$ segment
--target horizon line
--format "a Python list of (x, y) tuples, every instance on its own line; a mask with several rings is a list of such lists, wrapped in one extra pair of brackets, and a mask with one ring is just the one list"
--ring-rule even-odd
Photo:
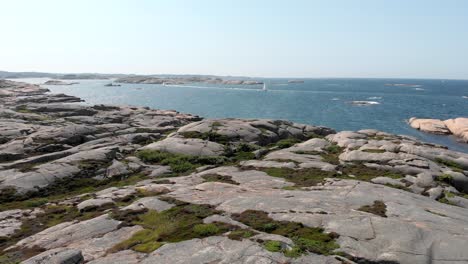
[[(349, 77), (341, 76), (319, 77), (288, 76), (275, 77), (267, 76), (255, 76), (233, 75), (229, 75), (223, 74), (219, 75), (215, 74), (185, 73), (150, 73), (152, 74), (144, 73), (120, 73), (122, 72), (114, 73), (92, 72), (58, 72), (34, 71), (12, 71), (0, 70), (0, 72), (9, 73), (33, 73), (38, 74), (42, 73), (44, 74), (67, 75), (71, 74), (82, 75), (86, 74), (105, 75), (125, 75), (146, 76), (150, 77), (159, 75), (160, 76), (175, 75), (198, 76), (226, 77), (247, 78), (272, 79), (384, 79), (417, 80), (443, 80), (464, 81), (468, 81), (468, 78), (464, 79), (460, 78), (448, 78), (426, 77), (367, 77), (359, 76)], [(23, 77), (26, 78), (50, 78), (48, 77)]]

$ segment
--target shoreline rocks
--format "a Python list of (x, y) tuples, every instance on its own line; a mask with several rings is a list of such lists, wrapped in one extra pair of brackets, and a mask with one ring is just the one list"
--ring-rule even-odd
[(410, 126), (416, 129), (429, 133), (444, 135), (452, 134), (456, 137), (461, 141), (468, 144), (468, 118), (462, 117), (457, 118), (453, 119), (444, 120), (434, 119), (421, 119), (413, 117), (409, 119)]

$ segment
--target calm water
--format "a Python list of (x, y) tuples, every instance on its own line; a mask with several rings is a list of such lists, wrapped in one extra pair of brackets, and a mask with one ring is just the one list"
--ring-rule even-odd
[[(468, 116), (468, 99), (462, 97), (468, 95), (468, 81), (448, 80), (444, 81), (438, 80), (352, 79), (310, 79), (298, 84), (287, 84), (287, 79), (267, 79), (268, 92), (259, 91), (263, 86), (221, 85), (195, 84), (185, 86), (169, 86), (146, 84), (124, 84), (120, 87), (105, 87), (109, 80), (79, 80), (80, 84), (69, 86), (45, 86), (55, 93), (64, 93), (81, 97), (89, 104), (121, 104), (146, 106), (162, 109), (175, 109), (181, 112), (191, 113), (206, 117), (218, 118), (229, 117), (286, 119), (301, 123), (327, 126), (339, 130), (355, 130), (372, 128), (392, 133), (411, 135), (426, 141), (445, 145), (454, 150), (468, 152), (468, 144), (457, 143), (453, 137), (431, 135), (414, 130), (407, 125), (406, 120), (413, 116), (445, 119), (463, 116)], [(372, 101), (380, 103), (366, 106), (358, 106), (348, 103), (355, 100), (364, 101)], [(386, 83), (417, 84), (421, 87), (395, 86), (385, 86)], [(43, 82), (44, 80), (29, 80), (31, 82)]]

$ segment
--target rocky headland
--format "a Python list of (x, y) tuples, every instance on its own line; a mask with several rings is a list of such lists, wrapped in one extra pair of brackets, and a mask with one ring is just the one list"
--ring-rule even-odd
[(82, 105), (77, 97), (50, 93), (40, 86), (0, 80), (0, 263), (132, 264), (137, 263), (385, 263), (432, 263), (443, 264), (468, 263), (468, 154), (449, 150), (445, 147), (421, 142), (411, 137), (370, 130), (336, 132), (332, 129), (278, 120), (244, 119), (207, 119), (171, 110), (156, 110), (143, 107), (98, 105), (90, 106)]
[(410, 126), (416, 129), (429, 133), (444, 135), (448, 135), (452, 134), (453, 135), (463, 142), (468, 143), (468, 118), (464, 117), (460, 117), (458, 118), (445, 120), (433, 119), (422, 119), (413, 117), (409, 121)]

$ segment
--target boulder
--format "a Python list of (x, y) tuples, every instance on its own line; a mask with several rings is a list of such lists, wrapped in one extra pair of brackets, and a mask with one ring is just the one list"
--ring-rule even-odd
[(108, 198), (105, 198), (101, 199), (89, 199), (82, 202), (77, 205), (78, 210), (83, 211), (87, 211), (89, 210), (114, 204), (114, 202), (112, 199)]
[(48, 250), (25, 261), (21, 262), (23, 264), (79, 264), (83, 263), (84, 259), (80, 250), (63, 248), (58, 248), (54, 249)]

